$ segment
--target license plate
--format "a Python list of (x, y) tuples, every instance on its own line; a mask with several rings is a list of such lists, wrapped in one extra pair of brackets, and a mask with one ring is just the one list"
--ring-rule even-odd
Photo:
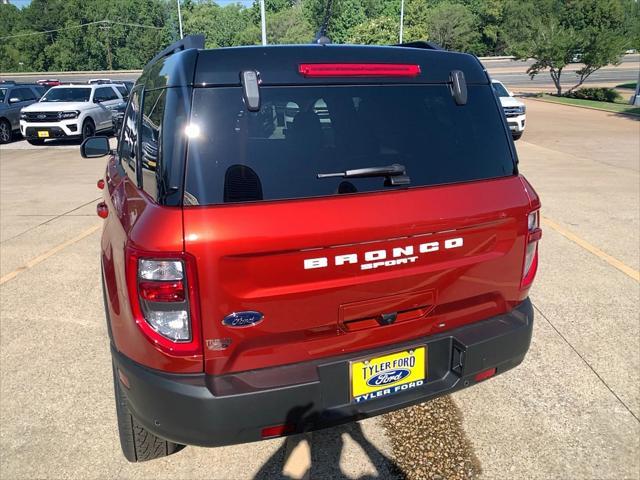
[(422, 346), (412, 349), (363, 360), (354, 361), (350, 363), (351, 398), (353, 402), (359, 403), (406, 391), (424, 385), (427, 370), (426, 347)]
[(49, 136), (49, 132), (47, 131), (38, 131), (38, 137), (41, 138), (48, 138)]

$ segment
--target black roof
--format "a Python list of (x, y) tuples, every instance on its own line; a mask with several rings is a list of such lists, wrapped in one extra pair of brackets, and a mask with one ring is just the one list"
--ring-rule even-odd
[(399, 46), (321, 45), (291, 45), (238, 47), (211, 49), (188, 49), (154, 59), (145, 69), (139, 80), (148, 89), (168, 86), (223, 86), (240, 85), (240, 71), (255, 70), (259, 72), (262, 85), (319, 84), (339, 84), (354, 83), (354, 77), (316, 78), (305, 78), (297, 71), (300, 63), (401, 63), (420, 65), (421, 73), (416, 77), (391, 78), (369, 77), (357, 77), (357, 83), (449, 83), (451, 70), (463, 70), (467, 84), (489, 84), (489, 78), (483, 66), (475, 56), (463, 53), (441, 50), (427, 44), (415, 43)]

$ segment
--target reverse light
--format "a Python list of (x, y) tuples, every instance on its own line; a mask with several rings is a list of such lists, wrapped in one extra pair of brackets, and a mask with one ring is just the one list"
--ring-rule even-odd
[(189, 316), (186, 310), (165, 311), (159, 310), (155, 310), (147, 308), (145, 318), (152, 328), (165, 337), (173, 341), (189, 341), (191, 336), (189, 321)]
[(525, 253), (522, 278), (521, 287), (529, 286), (533, 281), (537, 270), (538, 258), (538, 241), (541, 239), (542, 231), (539, 227), (540, 224), (539, 211), (528, 213), (527, 224), (527, 230)]
[(324, 64), (319, 63), (315, 64), (299, 64), (298, 69), (299, 73), (308, 78), (327, 77), (417, 77), (421, 72), (420, 66), (416, 64), (378, 64), (342, 63), (338, 64), (334, 63)]
[(195, 267), (195, 260), (185, 253), (168, 254), (166, 258), (152, 258), (152, 254), (141, 253), (128, 247), (127, 278), (133, 315), (137, 324), (147, 338), (158, 347), (175, 355), (192, 355), (201, 353), (200, 327), (198, 313)]

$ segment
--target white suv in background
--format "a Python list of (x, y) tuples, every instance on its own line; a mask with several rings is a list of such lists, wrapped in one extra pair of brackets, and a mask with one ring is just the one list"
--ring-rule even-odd
[(46, 139), (59, 138), (86, 138), (101, 132), (112, 130), (113, 126), (112, 118), (114, 111), (123, 110), (126, 104), (126, 89), (123, 85), (115, 84), (75, 85), (71, 84), (58, 86), (49, 89), (40, 101), (22, 109), (20, 116), (20, 131), (30, 144), (37, 145), (42, 145)]
[(526, 107), (524, 103), (514, 98), (512, 93), (498, 80), (492, 80), (492, 85), (495, 92), (498, 96), (505, 114), (508, 125), (514, 140), (518, 140), (522, 135), (524, 133), (526, 120)]

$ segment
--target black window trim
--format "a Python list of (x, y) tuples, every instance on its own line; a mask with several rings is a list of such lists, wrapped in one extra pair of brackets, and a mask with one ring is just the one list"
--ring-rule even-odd
[[(151, 199), (157, 204), (161, 203), (159, 198), (153, 198), (144, 188), (144, 182), (142, 176), (142, 167), (141, 163), (142, 159), (142, 143), (141, 139), (143, 134), (142, 123), (144, 112), (146, 98), (148, 93), (160, 91), (156, 103), (162, 95), (165, 95), (165, 103), (166, 101), (167, 87), (162, 87), (150, 89), (146, 89), (142, 85), (142, 90), (140, 104), (140, 113), (138, 121), (139, 137), (138, 148), (139, 156), (138, 154), (137, 171), (139, 184), (139, 188)], [(159, 178), (159, 174), (161, 166), (162, 152), (162, 135), (160, 135), (158, 139), (158, 147), (159, 155), (155, 173), (157, 193), (159, 195), (160, 191)], [(166, 111), (166, 103), (162, 114), (163, 124)], [(133, 89), (130, 95), (130, 97), (133, 93)]]
[[(121, 153), (122, 143), (122, 137), (124, 134), (124, 124), (134, 94), (140, 92), (138, 101), (139, 105), (139, 112), (140, 114), (140, 109), (144, 96), (144, 85), (136, 85), (131, 91), (124, 114), (123, 123), (120, 133), (120, 138), (118, 138), (118, 146), (117, 150), (118, 154), (118, 158), (117, 167), (120, 173), (127, 176), (132, 182), (133, 180), (130, 174), (130, 169), (126, 168), (122, 165), (122, 157)], [(136, 187), (140, 189), (140, 142), (136, 140), (136, 160), (135, 183)], [(138, 133), (140, 131), (141, 119), (141, 115), (138, 114), (136, 121), (136, 127)]]

